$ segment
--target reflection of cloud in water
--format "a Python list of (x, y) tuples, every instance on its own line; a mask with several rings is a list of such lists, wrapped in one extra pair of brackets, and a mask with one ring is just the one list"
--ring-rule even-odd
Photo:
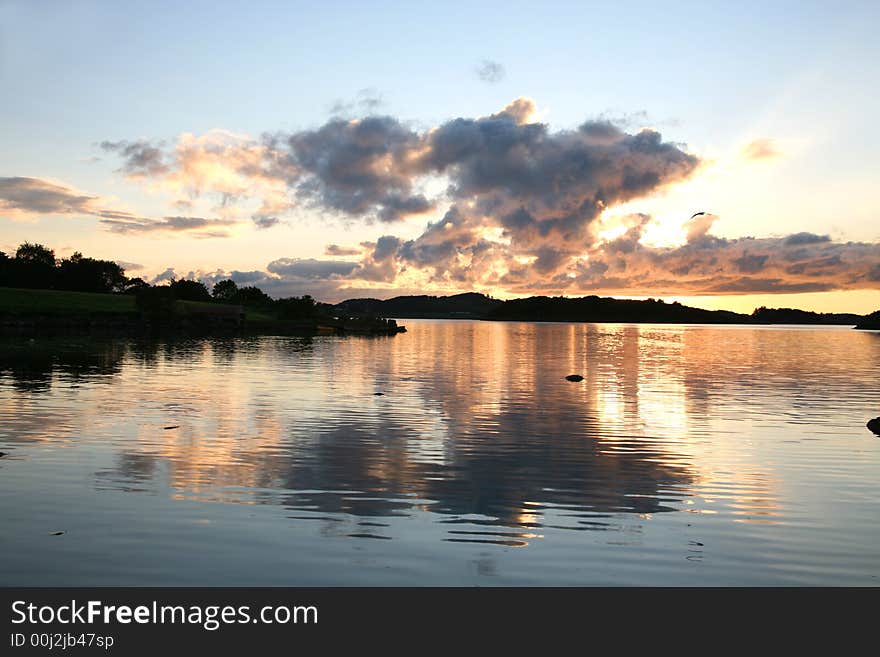
[[(541, 367), (542, 354), (578, 351), (570, 331), (535, 338), (527, 326), (510, 332), (501, 325), (479, 325), (493, 330), (490, 336), (470, 325), (439, 325), (427, 337), (421, 332), (404, 353), (391, 349), (388, 341), (338, 341), (322, 354), (321, 366), (362, 388), (362, 408), (353, 407), (342, 399), (310, 417), (298, 403), (295, 414), (286, 413), (285, 400), (304, 393), (293, 389), (272, 398), (240, 393), (241, 385), (214, 375), (209, 386), (197, 387), (184, 396), (170, 384), (161, 390), (174, 401), (158, 396), (149, 403), (167, 408), (179, 403), (196, 422), (162, 434), (149, 425), (139, 427), (137, 442), (150, 456), (123, 451), (116, 468), (99, 472), (100, 485), (144, 489), (144, 479), (159, 471), (154, 461), (161, 459), (170, 489), (185, 498), (280, 504), (290, 507), (297, 518), (328, 518), (343, 514), (359, 517), (396, 516), (427, 510), (448, 516), (450, 540), (514, 543), (540, 535), (535, 532), (479, 531), (481, 524), (534, 530), (546, 523), (584, 529), (602, 528), (613, 513), (654, 513), (672, 509), (667, 503), (695, 479), (689, 464), (664, 452), (663, 446), (635, 439), (628, 450), (610, 451), (603, 448), (603, 427), (598, 403), (601, 370), (591, 372), (593, 386), (575, 387), (562, 380), (558, 369)], [(303, 355), (279, 350), (277, 345), (241, 351), (231, 342), (164, 353), (149, 366), (160, 369), (187, 362), (195, 372), (209, 365), (235, 370), (255, 361), (274, 360), (281, 372), (301, 369)], [(624, 395), (637, 393), (637, 351), (624, 339), (618, 364), (626, 373), (618, 384)], [(311, 381), (322, 406), (327, 402), (326, 380)], [(576, 359), (565, 366), (577, 372), (590, 364)], [(388, 392), (387, 397), (365, 401), (373, 389)], [(464, 354), (460, 359), (447, 358), (452, 349)]]
[[(113, 461), (95, 468), (100, 490), (168, 492), (172, 498), (285, 506), (292, 521), (317, 520), (327, 534), (371, 538), (395, 537), (393, 518), (431, 512), (447, 529), (446, 540), (523, 545), (552, 528), (602, 530), (675, 509), (710, 513), (719, 499), (738, 520), (767, 523), (777, 514), (780, 481), (755, 453), (713, 438), (741, 416), (804, 406), (824, 388), (811, 378), (817, 370), (842, 383), (845, 368), (827, 354), (828, 338), (797, 332), (757, 335), (751, 330), (643, 326), (422, 322), (399, 338), (368, 340), (254, 338), (207, 341), (107, 343), (79, 352), (56, 348), (46, 356), (27, 357), (0, 351), (0, 385), (10, 381), (13, 394), (0, 396), (0, 414), (17, 419), (16, 439), (25, 442), (66, 435), (112, 449)], [(784, 354), (785, 340), (798, 340), (800, 358)], [(582, 373), (581, 384), (563, 380), (568, 373)], [(815, 349), (808, 360), (802, 355), (813, 339)], [(712, 464), (720, 462), (735, 469), (719, 472)], [(52, 400), (38, 409), (33, 400), (39, 397)], [(765, 373), (755, 366), (775, 358)]]

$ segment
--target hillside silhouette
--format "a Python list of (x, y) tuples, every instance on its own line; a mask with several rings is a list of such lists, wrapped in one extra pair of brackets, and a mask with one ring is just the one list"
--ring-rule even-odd
[(464, 293), (448, 296), (430, 296), (426, 295), (408, 296), (400, 296), (385, 300), (370, 298), (357, 298), (344, 301), (334, 306), (338, 311), (362, 315), (391, 316), (402, 318), (464, 318), (479, 319), (486, 318), (491, 311), (504, 302), (479, 293)]
[(370, 298), (357, 298), (344, 301), (331, 307), (338, 312), (354, 315), (405, 318), (505, 320), (512, 321), (609, 322), (639, 323), (778, 324), (848, 325), (853, 326), (866, 319), (861, 315), (849, 313), (822, 313), (786, 308), (775, 309), (760, 307), (750, 314), (721, 310), (707, 310), (654, 299), (642, 300), (619, 299), (594, 295), (583, 297), (554, 297), (540, 296), (502, 301), (477, 292), (445, 296), (400, 296), (385, 300)]

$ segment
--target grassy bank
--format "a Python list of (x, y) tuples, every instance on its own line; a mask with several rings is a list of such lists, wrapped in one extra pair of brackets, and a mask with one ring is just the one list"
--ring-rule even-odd
[[(0, 313), (18, 315), (38, 314), (43, 315), (85, 316), (98, 315), (125, 315), (137, 313), (136, 298), (131, 294), (107, 294), (69, 291), (14, 288), (0, 288)], [(217, 304), (191, 301), (177, 301), (182, 310), (215, 307)], [(265, 315), (253, 313), (254, 319), (264, 319)]]
[(93, 293), (69, 291), (10, 288), (0, 287), (0, 321), (8, 332), (19, 335), (49, 330), (58, 333), (82, 330), (99, 330), (105, 332), (127, 332), (170, 328), (177, 331), (197, 334), (243, 330), (250, 333), (277, 335), (320, 334), (391, 334), (399, 330), (384, 320), (374, 318), (343, 318), (321, 314), (300, 318), (280, 318), (263, 311), (245, 309), (244, 322), (237, 320), (240, 307), (217, 303), (179, 300), (173, 301), (170, 309), (158, 310), (159, 314), (143, 314), (134, 295)]
[(132, 314), (137, 312), (134, 296), (53, 290), (43, 290), (12, 288), (0, 288), (0, 313), (16, 314), (75, 315), (114, 314)]

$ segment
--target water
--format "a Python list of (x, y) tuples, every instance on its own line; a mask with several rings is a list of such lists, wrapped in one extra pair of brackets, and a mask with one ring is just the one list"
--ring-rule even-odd
[[(880, 579), (880, 439), (865, 428), (865, 421), (880, 414), (880, 334), (841, 328), (543, 324), (407, 320), (408, 333), (390, 338), (256, 338), (156, 343), (80, 340), (4, 341), (0, 346), (0, 459), (0, 585), (876, 585)], [(586, 377), (578, 384), (563, 379), (573, 372)]]

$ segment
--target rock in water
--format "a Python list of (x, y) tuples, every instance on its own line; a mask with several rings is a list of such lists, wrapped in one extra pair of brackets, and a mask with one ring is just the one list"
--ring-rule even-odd
[(870, 430), (875, 434), (880, 435), (880, 416), (871, 420), (869, 420), (866, 426)]
[(571, 374), (567, 376), (566, 375), (566, 380), (573, 382), (579, 382), (584, 380), (584, 377), (580, 375), (576, 374)]

